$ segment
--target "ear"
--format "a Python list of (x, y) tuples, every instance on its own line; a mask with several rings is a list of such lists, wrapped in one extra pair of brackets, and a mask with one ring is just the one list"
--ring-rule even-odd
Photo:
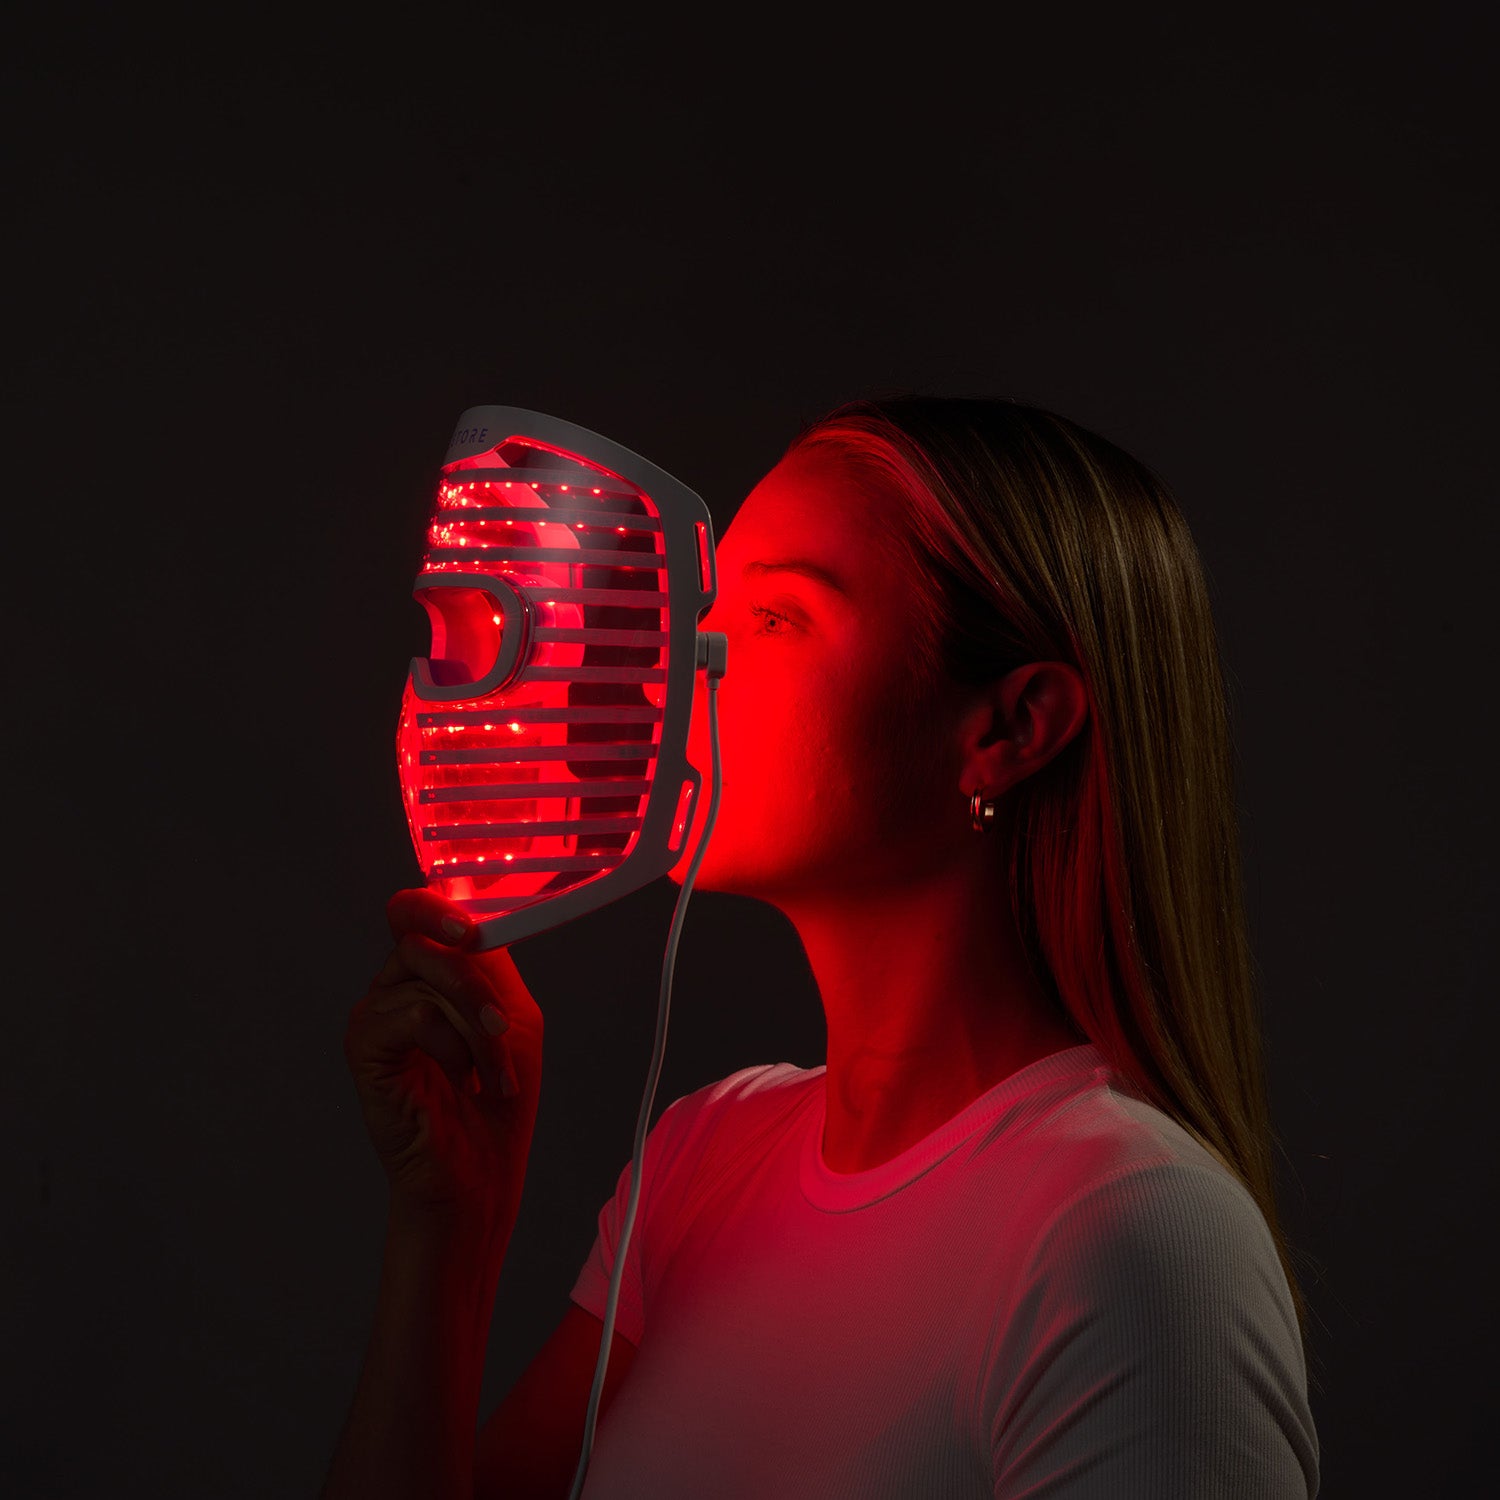
[(963, 722), (961, 790), (968, 794), (978, 788), (988, 796), (1000, 795), (1047, 764), (1076, 737), (1089, 716), (1088, 692), (1081, 673), (1073, 665), (1062, 662), (1034, 662), (1018, 667), (979, 691), (980, 697)]

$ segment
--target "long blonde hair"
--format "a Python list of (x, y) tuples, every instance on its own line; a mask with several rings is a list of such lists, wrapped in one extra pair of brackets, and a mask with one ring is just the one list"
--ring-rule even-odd
[(846, 403), (803, 429), (788, 451), (815, 446), (836, 449), (862, 476), (901, 498), (900, 520), (925, 608), (913, 659), (918, 681), (982, 684), (1028, 661), (1066, 661), (1078, 669), (1087, 684), (1090, 713), (1083, 730), (1048, 765), (1013, 789), (1010, 900), (1034, 971), (1067, 1017), (1125, 1078), (1216, 1155), (1245, 1185), (1264, 1215), (1286, 1276), (1306, 1348), (1307, 1311), (1277, 1210), (1259, 998), (1244, 908), (1231, 735), (1224, 674), (1202, 561), (1185, 520), (1162, 480), (1125, 450), (1059, 415), (1012, 401), (906, 395)]

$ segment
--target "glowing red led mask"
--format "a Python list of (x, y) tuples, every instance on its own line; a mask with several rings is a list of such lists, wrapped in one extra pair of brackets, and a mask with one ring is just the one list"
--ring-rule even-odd
[(677, 862), (702, 778), (685, 758), (696, 671), (703, 646), (696, 623), (717, 595), (711, 517), (697, 494), (633, 452), (583, 428), (531, 411), (487, 405), (463, 413), (442, 466), (423, 564), (413, 591), (431, 620), (431, 655), (412, 660), (397, 733), (398, 769), (411, 838), (428, 885), (465, 908), (481, 924), (480, 947), (510, 943), (608, 903), (667, 872)]

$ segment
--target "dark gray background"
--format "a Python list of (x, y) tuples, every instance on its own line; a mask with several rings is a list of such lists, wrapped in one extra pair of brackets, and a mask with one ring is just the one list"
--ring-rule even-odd
[[(1063, 412), (1140, 454), (1173, 485), (1209, 569), (1233, 690), (1253, 934), (1261, 969), (1286, 1217), (1311, 1304), (1326, 1495), (1460, 1495), (1479, 1472), (1479, 1411), (1495, 1340), (1487, 1203), (1492, 1145), (1494, 407), (1493, 28), (1460, 9), (1427, 6), (1398, 25), (1359, 12), (1028, 16), (926, 7), (904, 20), (700, 16), (695, 30), (648, 19), (432, 14), (382, 34), (367, 13), (280, 29), (246, 11), (196, 32), (79, 17), (19, 20), (7, 40), (9, 427), (13, 908), (1, 1120), (5, 1150), (0, 1478), (18, 1496), (313, 1494), (352, 1396), (378, 1278), (384, 1191), (340, 1054), (345, 1016), (385, 954), (384, 899), (416, 875), (397, 801), (391, 742), (405, 661), (425, 640), (410, 594), (435, 467), (457, 413), (483, 401), (547, 410), (635, 448), (703, 494), (721, 530), (803, 419), (848, 396), (895, 387), (1019, 397)], [(514, 951), (548, 1018), (547, 1076), (522, 1214), (499, 1290), (483, 1404), (498, 1400), (555, 1323), (631, 1143), (675, 888), (663, 882)], [(689, 906), (658, 1105), (753, 1061), (821, 1062), (822, 1016), (794, 932), (768, 907), (707, 893)]]

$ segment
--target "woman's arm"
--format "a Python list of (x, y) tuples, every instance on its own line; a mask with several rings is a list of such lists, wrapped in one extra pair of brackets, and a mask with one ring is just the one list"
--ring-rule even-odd
[(405, 1214), (393, 1208), (387, 1229), (375, 1321), (353, 1402), (321, 1495), (323, 1500), (472, 1500), (478, 1406), (488, 1333), (498, 1279), (509, 1237), (473, 1223), (426, 1214)]
[(519, 1208), (539, 1100), (544, 1018), (505, 948), (475, 949), (476, 928), (462, 910), (431, 891), (399, 891), (386, 908), (395, 949), (349, 1017), (343, 1045), (367, 1130), (391, 1189), (376, 1316), (353, 1402), (322, 1492), (324, 1500), (471, 1500), (478, 1400), (495, 1291)]

